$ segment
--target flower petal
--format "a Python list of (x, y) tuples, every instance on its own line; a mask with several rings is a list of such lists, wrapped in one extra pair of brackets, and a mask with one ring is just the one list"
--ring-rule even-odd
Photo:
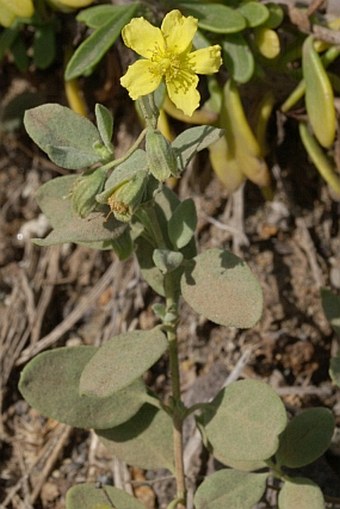
[(150, 58), (155, 51), (164, 51), (165, 47), (165, 43), (164, 38), (160, 29), (152, 25), (142, 17), (134, 18), (122, 29), (122, 37), (125, 45), (133, 50), (140, 55), (146, 58)]
[(7, 7), (0, 5), (0, 25), (4, 26), (5, 27), (10, 27), (10, 26), (13, 22), (16, 16), (15, 15), (12, 10), (11, 12)]
[(173, 10), (164, 17), (161, 28), (168, 49), (176, 54), (182, 53), (190, 49), (193, 38), (197, 30), (197, 19), (191, 16), (184, 17), (179, 10)]
[(2, 0), (0, 3), (1, 15), (0, 14), (1, 20), (1, 24), (3, 19), (7, 21), (7, 24), (3, 26), (9, 26), (8, 22), (10, 21), (10, 12), (12, 15), (12, 22), (14, 17), (30, 17), (33, 15), (34, 11), (32, 0)]
[[(198, 84), (198, 77), (193, 74), (185, 73), (189, 75), (184, 77), (184, 73), (180, 73), (182, 74), (176, 79), (166, 80), (166, 85), (168, 94), (170, 98), (177, 108), (183, 111), (186, 115), (191, 116), (194, 111), (198, 108), (200, 100), (200, 95), (196, 88)], [(186, 87), (183, 86), (183, 79), (186, 83)]]
[(129, 66), (127, 71), (120, 81), (121, 85), (127, 89), (131, 98), (134, 100), (140, 97), (148, 94), (154, 91), (160, 84), (162, 76), (155, 72), (153, 63), (148, 60), (141, 59)]
[(214, 73), (218, 71), (222, 63), (221, 54), (221, 48), (219, 45), (209, 46), (210, 47), (200, 49), (191, 53), (188, 55), (189, 61), (192, 66), (193, 71), (199, 74), (209, 74)]

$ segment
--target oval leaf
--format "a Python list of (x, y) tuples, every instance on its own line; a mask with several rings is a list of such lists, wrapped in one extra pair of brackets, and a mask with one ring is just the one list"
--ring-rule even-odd
[(246, 20), (248, 27), (256, 27), (262, 24), (268, 20), (269, 16), (269, 11), (267, 7), (261, 3), (256, 1), (246, 1), (239, 6), (238, 11)]
[(306, 108), (313, 131), (317, 139), (322, 146), (326, 148), (330, 148), (334, 141), (336, 130), (336, 113), (334, 103), (334, 96), (331, 83), (320, 57), (314, 48), (314, 40), (312, 36), (308, 36), (303, 44), (302, 61), (302, 68), (306, 86), (305, 95)]
[(213, 3), (198, 5), (189, 3), (181, 2), (179, 7), (182, 12), (187, 15), (191, 15), (198, 19), (198, 26), (209, 31), (217, 33), (235, 33), (243, 30), (246, 26), (246, 19), (236, 10), (231, 8), (217, 3)]
[(101, 243), (110, 242), (119, 237), (126, 230), (126, 225), (118, 221), (111, 215), (107, 218), (107, 210), (100, 212), (94, 212), (85, 218), (80, 218), (75, 212), (70, 199), (70, 195), (73, 187), (78, 178), (77, 175), (58, 177), (49, 181), (39, 188), (36, 197), (39, 206), (50, 222), (54, 230), (44, 239), (33, 239), (37, 245), (45, 246), (67, 242), (83, 243)]
[(174, 468), (172, 430), (172, 422), (169, 416), (164, 410), (160, 410), (146, 403), (136, 415), (127, 422), (121, 425), (111, 429), (96, 431), (101, 440), (111, 453), (127, 463), (145, 469), (149, 469), (166, 468), (173, 472)]
[(165, 336), (159, 327), (149, 331), (134, 331), (116, 336), (102, 345), (88, 363), (81, 374), (79, 390), (80, 394), (84, 394), (88, 396), (95, 396), (99, 398), (105, 398), (118, 391), (126, 387), (139, 377), (157, 361), (167, 348), (168, 344)]
[(237, 509), (251, 509), (261, 499), (266, 487), (267, 474), (258, 474), (248, 473), (225, 469), (218, 471), (206, 478), (197, 490), (194, 499), (195, 509), (224, 509), (228, 508)]
[(100, 161), (100, 155), (95, 151), (94, 146), (101, 143), (100, 135), (96, 128), (89, 120), (66, 107), (56, 104), (45, 104), (26, 111), (24, 118), (24, 123), (26, 130), (35, 143), (46, 153), (54, 163), (64, 168), (71, 169), (81, 169), (92, 165)]
[(330, 410), (321, 407), (319, 408), (311, 408), (304, 411), (292, 419), (280, 437), (280, 443), (279, 448), (276, 454), (276, 459), (279, 464), (292, 468), (298, 468), (313, 462), (323, 454), (329, 447), (334, 430), (335, 422), (334, 417)]
[(290, 509), (294, 508), (305, 509), (324, 509), (325, 505), (323, 495), (319, 487), (309, 479), (300, 477), (299, 478), (295, 478), (285, 482), (279, 494), (278, 501), (278, 505), (279, 509)]
[(110, 486), (98, 486), (95, 484), (82, 484), (71, 487), (66, 494), (66, 509), (130, 509), (146, 509), (143, 504), (127, 493), (117, 488)]
[(144, 384), (139, 380), (109, 398), (101, 399), (95, 397), (79, 396), (79, 383), (81, 374), (86, 365), (99, 349), (91, 346), (80, 346), (78, 347), (65, 347), (41, 353), (27, 364), (21, 374), (19, 388), (26, 401), (41, 414), (69, 425), (82, 428), (109, 428), (120, 424), (127, 420), (138, 411), (145, 401), (146, 396)]
[(208, 250), (194, 258), (194, 263), (186, 268), (181, 280), (181, 286), (183, 297), (197, 313), (201, 314), (210, 320), (221, 325), (245, 328), (253, 326), (261, 317), (263, 304), (262, 292), (259, 283), (243, 260), (231, 253), (217, 248)]
[(223, 60), (225, 65), (231, 74), (234, 80), (240, 83), (245, 83), (251, 79), (255, 69), (255, 62), (253, 54), (246, 40), (242, 34), (232, 34), (225, 37), (224, 41), (222, 42), (223, 54)]
[(220, 462), (228, 464), (229, 460), (248, 461), (259, 461), (266, 460), (274, 454), (279, 444), (279, 435), (286, 426), (287, 419), (284, 405), (279, 397), (270, 386), (262, 382), (253, 380), (242, 380), (231, 384), (220, 392), (212, 402), (212, 410), (207, 410), (203, 416), (203, 422), (209, 441), (212, 446), (214, 455)]

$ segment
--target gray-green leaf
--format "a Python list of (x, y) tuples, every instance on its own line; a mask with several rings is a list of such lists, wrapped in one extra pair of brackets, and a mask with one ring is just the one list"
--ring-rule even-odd
[(172, 244), (175, 248), (180, 249), (187, 245), (193, 237), (196, 229), (197, 221), (197, 216), (195, 204), (193, 200), (189, 198), (180, 203), (172, 215), (167, 225), (169, 238)]
[(221, 325), (244, 328), (251, 327), (260, 319), (262, 313), (263, 301), (261, 288), (257, 280), (245, 262), (233, 254), (221, 249), (214, 248), (206, 251), (194, 258), (192, 264), (185, 268), (181, 281), (182, 294), (184, 298), (196, 312), (201, 314), (210, 320)]
[(112, 486), (98, 486), (94, 484), (79, 484), (71, 487), (68, 491), (66, 497), (66, 509), (145, 509), (144, 505), (126, 492)]
[(104, 106), (100, 104), (96, 104), (95, 108), (95, 112), (97, 127), (99, 131), (102, 140), (104, 144), (109, 151), (113, 152), (113, 147), (111, 142), (113, 134), (113, 117), (110, 111)]
[(54, 163), (64, 168), (71, 169), (81, 169), (93, 165), (101, 160), (100, 156), (94, 147), (102, 142), (98, 131), (94, 125), (86, 118), (59, 104), (45, 104), (26, 111), (24, 118), (24, 123), (26, 130), (35, 143), (46, 153)]
[(145, 387), (141, 380), (137, 380), (131, 385), (109, 397), (103, 398), (80, 396), (79, 391), (79, 383), (81, 374), (86, 365), (97, 351), (98, 347), (86, 346), (64, 347), (41, 353), (27, 364), (21, 374), (19, 388), (26, 401), (41, 414), (69, 425), (81, 428), (108, 428), (119, 425), (138, 412), (147, 397)]
[(126, 230), (126, 225), (116, 220), (113, 215), (107, 216), (107, 210), (102, 212), (93, 212), (85, 218), (80, 218), (75, 211), (71, 201), (71, 196), (72, 189), (78, 178), (77, 174), (69, 176), (58, 177), (49, 181), (39, 188), (36, 197), (39, 206), (50, 222), (54, 230), (44, 239), (34, 239), (36, 244), (42, 246), (47, 246), (66, 242), (85, 243), (107, 243), (119, 237)]
[(326, 408), (321, 407), (319, 408), (311, 408), (303, 411), (292, 419), (280, 437), (280, 444), (276, 455), (276, 459), (279, 464), (292, 468), (298, 468), (313, 462), (323, 454), (329, 447), (334, 430), (335, 422), (332, 412)]
[(319, 487), (312, 481), (306, 478), (298, 477), (285, 482), (279, 494), (278, 501), (278, 505), (279, 509), (290, 509), (294, 508), (303, 509), (325, 509), (325, 504), (323, 495)]
[(225, 509), (229, 508), (236, 509), (251, 509), (261, 498), (265, 490), (268, 473), (260, 474), (240, 472), (235, 470), (224, 469), (214, 473), (205, 479), (196, 492), (194, 499), (196, 509)]
[(96, 432), (110, 452), (127, 463), (141, 468), (148, 469), (166, 468), (174, 472), (173, 444), (172, 439), (172, 422), (169, 416), (164, 410), (160, 410), (149, 404), (145, 404), (136, 415), (127, 422), (121, 425), (111, 429), (96, 431)]
[(213, 453), (220, 462), (228, 464), (229, 460), (248, 461), (260, 461), (269, 459), (276, 451), (279, 445), (279, 435), (284, 430), (287, 420), (285, 408), (280, 398), (270, 386), (260, 381), (252, 380), (241, 380), (233, 383), (221, 391), (212, 402), (212, 409), (206, 410), (203, 414), (203, 421), (209, 441), (213, 449)]
[(178, 171), (182, 172), (196, 153), (206, 148), (218, 140), (223, 134), (224, 130), (210, 126), (204, 125), (187, 129), (180, 134), (172, 143), (171, 145), (175, 152), (177, 161)]
[(129, 385), (140, 376), (157, 361), (167, 348), (167, 340), (160, 328), (156, 328), (147, 331), (137, 330), (116, 336), (102, 345), (87, 364), (84, 369), (81, 375), (79, 388), (80, 394), (90, 396), (95, 396), (99, 398), (105, 398)]

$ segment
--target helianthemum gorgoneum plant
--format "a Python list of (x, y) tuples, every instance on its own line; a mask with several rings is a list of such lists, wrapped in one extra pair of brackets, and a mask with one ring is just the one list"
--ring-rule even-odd
[[(211, 402), (202, 401), (187, 407), (182, 397), (177, 328), (181, 318), (181, 299), (185, 300), (193, 310), (214, 323), (228, 327), (249, 328), (261, 318), (263, 304), (262, 289), (244, 260), (225, 249), (216, 247), (199, 252), (196, 243), (197, 214), (194, 201), (189, 197), (181, 201), (166, 184), (170, 175), (178, 179), (196, 153), (219, 140), (224, 132), (215, 126), (202, 125), (186, 129), (170, 143), (157, 128), (159, 112), (153, 94), (163, 80), (174, 104), (190, 116), (199, 105), (198, 75), (218, 72), (221, 61), (219, 45), (191, 51), (198, 20), (174, 10), (164, 17), (160, 30), (141, 17), (132, 20), (123, 30), (122, 36), (126, 44), (145, 58), (131, 65), (122, 81), (133, 99), (137, 98), (146, 126), (123, 156), (116, 160), (113, 142), (113, 116), (106, 107), (97, 104), (95, 110), (96, 126), (89, 120), (58, 104), (46, 104), (26, 111), (24, 121), (27, 132), (54, 163), (69, 170), (82, 170), (82, 174), (63, 175), (44, 184), (37, 193), (38, 204), (51, 223), (52, 230), (46, 238), (34, 241), (43, 246), (71, 242), (97, 249), (112, 249), (121, 260), (135, 255), (145, 281), (159, 296), (153, 307), (157, 324), (150, 330), (131, 330), (113, 337), (98, 346), (84, 345), (56, 348), (40, 353), (26, 365), (21, 375), (19, 388), (25, 399), (41, 414), (72, 426), (92, 429), (112, 454), (129, 464), (145, 469), (167, 468), (176, 479), (176, 493), (169, 493), (168, 509), (251, 509), (263, 496), (269, 479), (282, 486), (278, 500), (278, 509), (292, 509), (297, 500), (303, 499), (303, 508), (324, 509), (323, 495), (318, 486), (303, 477), (294, 478), (287, 475), (284, 467), (299, 468), (317, 459), (328, 447), (334, 431), (334, 417), (328, 409), (310, 409), (293, 418), (288, 425), (286, 411), (281, 399), (269, 385), (259, 380), (239, 380), (221, 388)], [(226, 466), (202, 480), (192, 498), (187, 497), (188, 473), (184, 460), (183, 425), (188, 416), (194, 414), (204, 442), (217, 460)], [(116, 487), (81, 484), (71, 488), (66, 495), (66, 509), (147, 509), (143, 503)], [(169, 396), (156, 394), (146, 385), (144, 374), (165, 354), (171, 388)], [(235, 119), (241, 112), (240, 102), (231, 82), (225, 102)], [(252, 138), (242, 130), (242, 140)]]
[(160, 29), (152, 25), (142, 17), (132, 19), (130, 23), (123, 28), (122, 35), (125, 45), (132, 49), (144, 58), (129, 66), (127, 73), (121, 79), (121, 83), (129, 92), (130, 97), (134, 100), (155, 91), (164, 79), (169, 97), (177, 107), (190, 116), (199, 107), (200, 95), (197, 90), (198, 80), (197, 74), (212, 74), (218, 71), (222, 63), (220, 46), (216, 45), (194, 51), (191, 51), (193, 38), (197, 30), (197, 19), (191, 16), (185, 17), (177, 10), (173, 10), (165, 16)]

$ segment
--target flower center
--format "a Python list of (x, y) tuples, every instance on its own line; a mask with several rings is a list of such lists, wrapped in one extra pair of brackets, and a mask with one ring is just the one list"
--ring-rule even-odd
[(160, 48), (156, 48), (153, 53), (150, 59), (155, 65), (153, 69), (154, 74), (165, 78), (167, 82), (171, 82), (177, 88), (177, 92), (180, 89), (187, 91), (194, 80), (195, 75), (193, 67), (190, 63), (188, 56), (188, 53), (177, 54), (168, 49), (162, 51)]

